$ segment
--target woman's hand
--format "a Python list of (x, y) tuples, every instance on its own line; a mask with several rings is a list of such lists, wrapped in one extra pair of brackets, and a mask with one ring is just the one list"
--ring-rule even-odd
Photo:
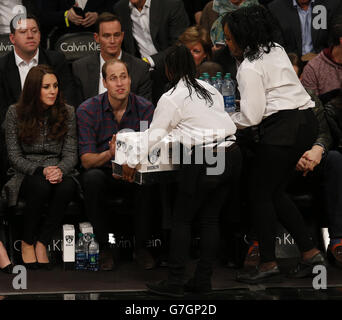
[(61, 169), (56, 166), (51, 166), (44, 168), (43, 173), (47, 180), (52, 184), (56, 184), (61, 182), (62, 180), (63, 174), (61, 170)]
[(315, 170), (314, 169), (321, 161), (324, 149), (320, 146), (318, 145), (314, 145), (311, 149), (305, 152), (299, 160), (296, 166), (296, 170), (299, 171), (303, 171), (303, 176), (307, 176), (308, 172)]

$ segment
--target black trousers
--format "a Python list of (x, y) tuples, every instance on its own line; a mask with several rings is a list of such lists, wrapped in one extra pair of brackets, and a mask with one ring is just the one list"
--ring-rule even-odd
[(197, 214), (199, 216), (200, 230), (200, 257), (195, 274), (195, 280), (198, 285), (206, 285), (210, 284), (213, 263), (216, 257), (219, 244), (219, 217), (223, 205), (229, 195), (229, 187), (234, 187), (235, 182), (240, 178), (241, 156), (240, 149), (236, 145), (231, 151), (223, 152), (225, 164), (225, 169), (223, 173), (219, 175), (207, 175), (207, 165), (183, 165), (178, 193), (176, 197), (174, 209), (172, 217), (172, 226), (170, 244), (170, 250), (168, 263), (169, 267), (169, 282), (176, 284), (183, 284), (184, 280), (186, 263), (189, 251), (191, 239), (191, 224)]
[(96, 236), (100, 244), (100, 248), (104, 248), (108, 247), (108, 233), (113, 233), (110, 216), (111, 212), (107, 208), (108, 198), (120, 195), (130, 198), (134, 205), (134, 224), (135, 244), (136, 250), (144, 247), (145, 243), (149, 236), (152, 212), (150, 199), (152, 191), (150, 186), (143, 186), (112, 178), (112, 168), (94, 168), (86, 171), (81, 175), (82, 185), (84, 192), (84, 198), (86, 214), (92, 225)]
[[(56, 184), (52, 184), (47, 181), (43, 175), (27, 175), (23, 180), (20, 191), (20, 197), (25, 199), (26, 204), (24, 214), (24, 230), (22, 238), (27, 244), (32, 244), (37, 240), (41, 242), (46, 246), (48, 245), (57, 229), (59, 228), (65, 213), (67, 207), (71, 200), (74, 198), (77, 186), (74, 180), (69, 177), (64, 177), (61, 183)], [(45, 218), (41, 226), (41, 219), (47, 203), (48, 205)]]
[[(253, 147), (255, 154), (251, 165), (250, 174), (248, 180), (248, 190), (247, 194), (253, 221), (253, 225), (256, 229), (257, 237), (259, 241), (261, 262), (266, 262), (275, 261), (275, 249), (276, 223), (277, 219), (292, 235), (301, 251), (307, 251), (315, 247), (306, 228), (303, 218), (295, 205), (285, 191), (290, 181), (293, 177), (295, 173), (295, 166), (299, 159), (306, 150), (310, 149), (316, 138), (317, 128), (317, 122), (314, 115), (310, 112), (305, 111), (307, 115), (307, 121), (304, 126), (299, 126), (295, 143), (291, 146), (275, 145), (259, 143), (255, 143)], [(288, 134), (284, 131), (283, 135)]]

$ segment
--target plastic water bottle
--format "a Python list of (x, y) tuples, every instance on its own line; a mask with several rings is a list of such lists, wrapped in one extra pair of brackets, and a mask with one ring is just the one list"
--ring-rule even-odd
[(203, 75), (204, 81), (208, 83), (209, 84), (211, 84), (210, 79), (210, 75), (207, 73), (203, 73)]
[(212, 78), (212, 86), (218, 90), (220, 92), (219, 82), (218, 84), (217, 79), (216, 77), (212, 77), (211, 80)]
[(76, 244), (75, 251), (75, 262), (76, 260), (75, 269), (78, 270), (86, 270), (87, 268), (87, 264), (86, 245), (84, 241), (84, 238), (82, 233), (79, 233), (79, 238)]
[(85, 244), (86, 250), (86, 257), (88, 260), (88, 248), (92, 238), (92, 233), (84, 233), (83, 236), (83, 240)]
[(222, 94), (222, 84), (223, 86), (222, 74), (221, 72), (217, 72), (216, 77), (216, 79), (218, 86), (219, 89), (218, 89), (221, 94)]
[(88, 253), (88, 270), (94, 271), (98, 271), (99, 269), (99, 245), (97, 241), (95, 240), (95, 236), (96, 235), (92, 234), (92, 238), (89, 244)]
[(228, 112), (234, 112), (236, 111), (235, 98), (235, 89), (234, 82), (232, 81), (230, 73), (226, 73), (222, 87), (222, 94), (224, 98), (224, 103), (225, 111)]

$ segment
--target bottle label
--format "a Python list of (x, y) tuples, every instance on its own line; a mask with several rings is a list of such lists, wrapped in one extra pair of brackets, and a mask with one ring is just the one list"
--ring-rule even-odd
[(75, 261), (76, 259), (75, 269), (78, 270), (85, 270), (87, 265), (86, 253), (84, 252), (77, 252)]
[(235, 112), (236, 108), (235, 103), (235, 97), (234, 95), (230, 95), (228, 96), (224, 96), (224, 107), (226, 112)]
[(98, 264), (99, 258), (99, 254), (97, 253), (93, 254), (93, 253), (90, 254), (89, 252), (88, 259), (89, 263), (88, 268), (89, 270), (94, 271), (98, 271), (99, 269), (99, 262)]

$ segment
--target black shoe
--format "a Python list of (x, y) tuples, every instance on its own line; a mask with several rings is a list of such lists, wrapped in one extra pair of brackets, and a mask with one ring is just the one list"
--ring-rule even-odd
[(0, 268), (1, 271), (7, 274), (12, 274), (13, 272), (14, 265), (11, 263), (10, 264), (2, 268)]
[(203, 284), (196, 283), (195, 277), (188, 280), (188, 281), (184, 286), (184, 291), (193, 293), (206, 295), (211, 293), (212, 291), (211, 283)]
[(31, 263), (24, 263), (23, 261), (23, 264), (27, 270), (35, 270), (39, 269), (39, 266), (37, 262)]
[(47, 263), (39, 263), (38, 261), (38, 267), (39, 269), (43, 269), (49, 271), (51, 271), (53, 268), (53, 264), (49, 263), (51, 262)]
[(326, 266), (326, 261), (323, 255), (320, 252), (308, 260), (301, 260), (296, 267), (296, 268), (291, 271), (288, 275), (289, 278), (303, 278), (313, 276), (312, 269), (313, 271), (314, 266), (318, 265), (322, 265)]
[(156, 283), (146, 284), (147, 288), (152, 292), (159, 295), (173, 297), (179, 298), (184, 297), (184, 290), (182, 285), (170, 284), (169, 284), (167, 280), (163, 280), (161, 281)]
[(236, 281), (250, 284), (254, 284), (266, 282), (280, 282), (281, 278), (281, 274), (279, 269), (277, 265), (275, 267), (269, 270), (265, 271), (260, 271), (257, 266), (254, 270), (252, 270), (238, 273), (236, 279)]

